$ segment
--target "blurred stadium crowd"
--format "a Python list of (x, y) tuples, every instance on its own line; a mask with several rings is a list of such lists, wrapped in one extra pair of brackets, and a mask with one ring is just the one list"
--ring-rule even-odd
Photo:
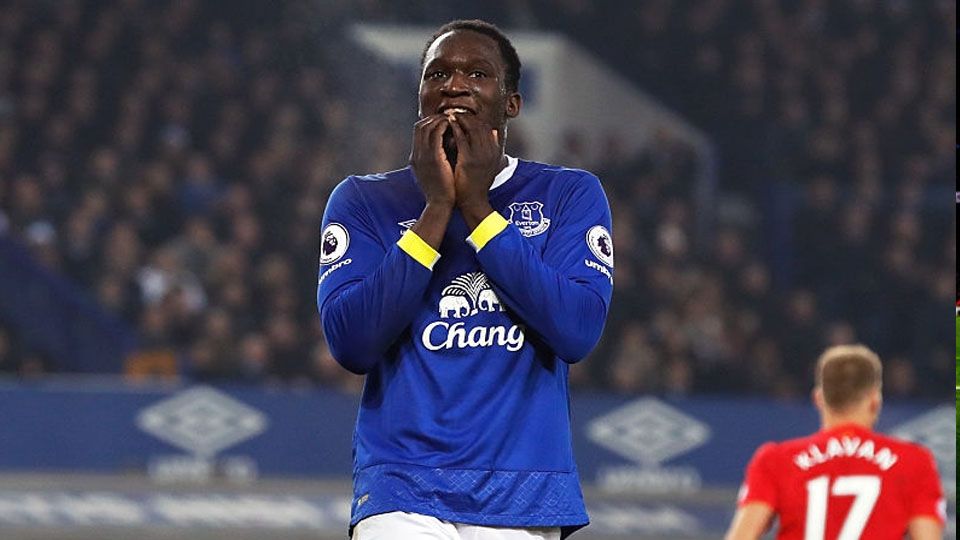
[[(691, 188), (694, 163), (691, 150), (665, 133), (641, 156), (624, 155), (612, 139), (603, 155), (585, 155), (572, 132), (556, 162), (598, 172), (612, 201), (617, 259), (615, 302), (599, 349), (570, 373), (574, 388), (673, 394), (735, 392), (791, 398), (807, 394), (811, 379), (810, 361), (826, 343), (866, 341), (886, 359), (888, 396), (938, 396), (952, 366), (948, 311), (955, 290), (955, 216), (947, 194), (955, 176), (956, 52), (954, 2), (718, 0), (625, 2), (616, 17), (589, 0), (500, 0), (461, 10), (454, 3), (363, 1), (282, 3), (119, 0), (101, 2), (12, 0), (0, 8), (0, 232), (20, 239), (43, 265), (68, 278), (138, 330), (141, 346), (125, 365), (128, 373), (359, 389), (363, 381), (339, 368), (324, 345), (315, 306), (318, 225), (329, 190), (346, 174), (397, 168), (405, 164), (409, 133), (378, 125), (378, 105), (394, 98), (414, 105), (414, 89), (351, 45), (343, 30), (350, 21), (434, 24), (465, 16), (482, 16), (504, 27), (564, 32), (710, 134), (719, 146), (719, 191), (710, 238), (698, 238)], [(0, 370), (26, 376), (58, 371), (58, 364), (0, 319)], [(521, 139), (510, 142), (523, 158)]]

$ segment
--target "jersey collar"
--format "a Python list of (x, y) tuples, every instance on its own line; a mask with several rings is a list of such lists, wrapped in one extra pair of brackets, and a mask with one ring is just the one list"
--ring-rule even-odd
[(518, 164), (518, 158), (507, 155), (508, 165), (497, 174), (489, 190), (495, 189), (503, 184), (513, 176)]
[(843, 422), (845, 423), (838, 424), (829, 429), (825, 429), (819, 430), (823, 433), (852, 432), (869, 434), (874, 432), (870, 428), (854, 422)]

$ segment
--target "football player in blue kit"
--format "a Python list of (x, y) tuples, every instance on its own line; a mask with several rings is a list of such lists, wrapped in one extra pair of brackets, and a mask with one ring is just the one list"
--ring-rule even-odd
[(560, 539), (588, 523), (572, 448), (567, 380), (569, 365), (586, 357), (600, 339), (613, 289), (613, 247), (610, 208), (598, 178), (589, 172), (518, 159), (504, 153), (508, 121), (520, 115), (522, 99), (518, 91), (521, 63), (511, 42), (493, 25), (477, 20), (448, 22), (428, 40), (422, 59), (418, 120), (414, 125), (409, 167), (387, 173), (347, 177), (331, 193), (322, 222), (317, 303), (324, 333), (334, 357), (349, 371), (367, 375), (354, 436), (354, 494), (350, 526), (354, 540), (418, 539), (479, 540)]

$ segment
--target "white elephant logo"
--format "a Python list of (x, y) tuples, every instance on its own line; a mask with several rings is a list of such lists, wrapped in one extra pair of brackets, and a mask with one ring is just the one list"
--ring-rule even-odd
[(479, 294), (477, 304), (478, 309), (482, 311), (492, 312), (495, 311), (504, 311), (499, 299), (492, 289), (483, 289)]
[(455, 318), (461, 318), (471, 314), (471, 310), (470, 305), (466, 297), (462, 296), (448, 295), (441, 298), (439, 305), (440, 318), (449, 318), (451, 315)]
[(480, 311), (491, 312), (504, 310), (499, 299), (490, 287), (487, 277), (481, 272), (469, 272), (452, 280), (451, 284), (443, 289), (439, 305), (439, 313), (441, 318), (461, 318), (476, 314)]

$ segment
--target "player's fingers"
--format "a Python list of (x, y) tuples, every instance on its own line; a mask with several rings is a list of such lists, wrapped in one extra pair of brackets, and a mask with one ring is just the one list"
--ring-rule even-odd
[(444, 117), (440, 115), (432, 115), (420, 121), (415, 125), (418, 132), (425, 140), (429, 140), (430, 135), (432, 131), (438, 124), (443, 123)]
[(429, 128), (429, 147), (436, 157), (445, 161), (445, 153), (443, 149), (443, 137), (450, 124), (447, 118), (439, 116), (435, 124), (431, 124)]
[(422, 119), (421, 119), (414, 124), (414, 136), (420, 138), (421, 142), (429, 138), (430, 127), (434, 125), (441, 119), (438, 115), (431, 115)]
[(463, 132), (465, 142), (469, 143), (473, 137), (473, 133), (477, 126), (477, 117), (471, 114), (456, 114), (454, 117), (459, 124), (461, 129)]
[(449, 120), (450, 127), (453, 133), (454, 141), (456, 142), (458, 149), (465, 149), (468, 144), (467, 135), (458, 117), (454, 114)]
[(416, 121), (414, 124), (415, 129), (428, 123), (436, 119), (437, 115), (428, 115)]
[(420, 120), (414, 124), (414, 128), (413, 147), (411, 153), (411, 159), (416, 160), (422, 158), (431, 148), (431, 135), (438, 124), (440, 119), (437, 115), (431, 115)]
[(499, 150), (498, 137), (493, 127), (485, 121), (479, 118), (474, 118), (467, 119), (468, 126), (467, 133), (472, 149), (479, 154), (485, 155)]

